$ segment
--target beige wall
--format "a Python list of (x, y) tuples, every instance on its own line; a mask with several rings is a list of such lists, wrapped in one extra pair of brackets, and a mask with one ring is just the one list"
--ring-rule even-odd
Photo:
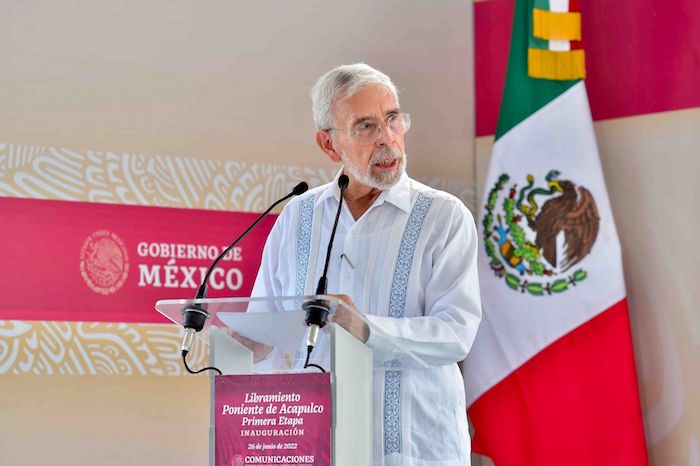
[(189, 0), (158, 0), (149, 2), (68, 0), (58, 3), (45, 0), (0, 3), (3, 26), (0, 35), (0, 143), (55, 146), (68, 148), (278, 164), (304, 163), (314, 167), (329, 167), (314, 142), (308, 90), (319, 75), (338, 64), (364, 61), (389, 73), (402, 91), (402, 107), (413, 115), (413, 128), (407, 139), (411, 169), (423, 176), (472, 180), (473, 84), (471, 65), (471, 8), (467, 2), (448, 0), (437, 5), (416, 0), (359, 1), (352, 4), (306, 0), (291, 2), (268, 0), (253, 2), (217, 0), (203, 4)]
[[(700, 159), (698, 149), (700, 145), (700, 108), (596, 122), (595, 129), (608, 190), (622, 246), (631, 321), (640, 386), (642, 406), (651, 462), (656, 465), (700, 465), (700, 397), (700, 253), (696, 245), (700, 234), (699, 206), (700, 202)], [(493, 142), (492, 137), (483, 137), (476, 140), (477, 192), (480, 196)]]
[(209, 402), (208, 376), (178, 377), (79, 376), (50, 376), (18, 375), (2, 377), (0, 385), (0, 411), (2, 419), (0, 423), (0, 463), (4, 466), (68, 465), (180, 465), (207, 466)]

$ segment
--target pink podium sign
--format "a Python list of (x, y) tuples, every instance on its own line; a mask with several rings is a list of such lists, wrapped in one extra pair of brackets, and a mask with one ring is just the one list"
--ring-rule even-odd
[(272, 466), (277, 465), (293, 466), (300, 465), (330, 466), (331, 402), (330, 373), (311, 373), (305, 374), (243, 375), (219, 376), (215, 378), (215, 466), (241, 466), (249, 464)]

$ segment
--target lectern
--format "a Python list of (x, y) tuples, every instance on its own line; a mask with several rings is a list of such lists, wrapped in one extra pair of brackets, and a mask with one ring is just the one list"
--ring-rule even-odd
[[(372, 385), (374, 371), (401, 370), (396, 364), (378, 364), (373, 361), (372, 350), (341, 327), (330, 323), (323, 328), (309, 362), (326, 370), (329, 376), (311, 376), (322, 372), (316, 367), (304, 368), (307, 355), (307, 329), (303, 304), (321, 299), (329, 304), (332, 315), (341, 305), (367, 324), (370, 330), (404, 360), (411, 360), (412, 367), (428, 367), (422, 360), (385, 335), (356, 309), (333, 296), (320, 295), (270, 298), (218, 298), (198, 300), (161, 300), (156, 303), (156, 310), (175, 323), (182, 326), (184, 309), (194, 303), (204, 307), (209, 315), (204, 328), (197, 336), (209, 346), (210, 364), (221, 370), (223, 376), (211, 376), (212, 384), (210, 442), (210, 462), (211, 466), (245, 464), (331, 464), (335, 466), (368, 466), (372, 464)], [(317, 401), (323, 392), (324, 377), (329, 387), (329, 412)], [(328, 417), (327, 431), (324, 435), (324, 412)]]

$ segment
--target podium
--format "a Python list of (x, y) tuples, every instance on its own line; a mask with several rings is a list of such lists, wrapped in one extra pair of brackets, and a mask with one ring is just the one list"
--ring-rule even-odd
[[(316, 300), (327, 301), (331, 310), (330, 317), (342, 306), (367, 325), (372, 336), (414, 367), (426, 368), (427, 364), (396, 341), (388, 337), (359, 311), (336, 297), (324, 295), (303, 296), (266, 298), (216, 298), (197, 300), (161, 300), (156, 303), (156, 309), (169, 320), (181, 326), (183, 322), (183, 309), (194, 304), (204, 307), (209, 314), (203, 330), (197, 334), (198, 338), (209, 347), (210, 365), (218, 368), (224, 376), (240, 376), (231, 378), (232, 382), (251, 383), (273, 380), (276, 374), (280, 380), (291, 381), (298, 377), (300, 383), (310, 378), (304, 374), (321, 373), (316, 367), (304, 368), (307, 355), (307, 329), (303, 304)], [(400, 370), (401, 364), (381, 363), (375, 362), (371, 348), (353, 336), (343, 328), (331, 322), (329, 316), (329, 322), (321, 331), (309, 362), (326, 370), (330, 375), (330, 434), (329, 451), (321, 453), (333, 466), (370, 466), (373, 459), (373, 376), (377, 371)], [(221, 445), (217, 446), (217, 419), (221, 430), (221, 413), (216, 408), (218, 394), (214, 387), (221, 387), (225, 377), (211, 375), (211, 390), (210, 465), (222, 464), (216, 457), (218, 452), (221, 457)], [(323, 461), (306, 463), (302, 461), (264, 462), (260, 458), (289, 458), (288, 454), (254, 455), (249, 451), (240, 454), (240, 458), (228, 459), (228, 464), (251, 463), (245, 455), (255, 456), (256, 464), (269, 465), (287, 463), (324, 464)], [(247, 448), (272, 448), (298, 445), (298, 442), (252, 443), (246, 439)], [(240, 434), (254, 432), (273, 432), (269, 429), (242, 430)], [(245, 423), (264, 421), (247, 416)], [(275, 427), (276, 431), (290, 431)], [(320, 436), (318, 442), (325, 445)], [(233, 442), (242, 440), (236, 437)]]

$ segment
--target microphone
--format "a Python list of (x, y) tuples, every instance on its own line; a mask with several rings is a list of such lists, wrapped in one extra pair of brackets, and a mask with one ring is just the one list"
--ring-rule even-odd
[[(185, 331), (181, 347), (182, 356), (186, 369), (192, 373), (197, 373), (191, 371), (187, 365), (185, 357), (190, 350), (193, 339), (195, 333), (203, 329), (205, 322), (209, 315), (205, 304), (196, 303), (197, 300), (201, 300), (206, 298), (208, 282), (211, 275), (216, 266), (224, 256), (240, 242), (255, 227), (279, 204), (294, 196), (302, 194), (307, 191), (309, 187), (306, 182), (299, 182), (290, 193), (275, 202), (264, 212), (237, 238), (216, 258), (209, 268), (198, 289), (193, 303), (184, 307), (182, 311), (184, 315), (183, 324)], [(197, 372), (209, 369), (205, 368)]]
[[(326, 325), (330, 307), (328, 301), (317, 299), (303, 303), (302, 307), (306, 312), (306, 323), (309, 328), (307, 342), (307, 359), (305, 367), (309, 366), (308, 361), (312, 350), (316, 343), (319, 331), (322, 328)], [(319, 280), (315, 294), (320, 295), (326, 294), (327, 290), (327, 275), (332, 247), (343, 203), (343, 194), (349, 183), (349, 179), (347, 175), (343, 174), (338, 178), (338, 185), (340, 189), (340, 200), (328, 246), (323, 274)]]

